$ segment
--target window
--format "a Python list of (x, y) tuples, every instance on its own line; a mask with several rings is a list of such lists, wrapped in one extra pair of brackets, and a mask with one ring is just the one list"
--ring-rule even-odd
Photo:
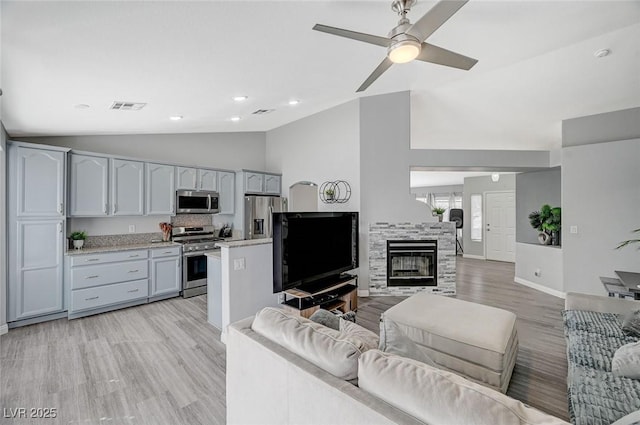
[(471, 241), (482, 242), (482, 195), (478, 194), (471, 194)]

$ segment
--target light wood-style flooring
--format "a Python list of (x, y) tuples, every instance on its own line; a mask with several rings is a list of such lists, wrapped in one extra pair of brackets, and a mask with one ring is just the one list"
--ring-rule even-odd
[[(189, 299), (177, 298), (71, 321), (65, 319), (14, 329), (0, 338), (0, 424), (94, 424), (189, 425), (225, 423), (225, 347), (219, 340), (219, 332), (206, 322), (206, 295)], [(508, 394), (530, 405), (560, 417), (567, 419), (566, 388), (566, 359), (561, 317), (562, 300), (513, 283), (514, 264), (463, 259), (458, 257), (458, 298), (507, 309), (517, 314), (520, 345), (516, 366)], [(359, 299), (358, 323), (377, 332), (379, 314), (404, 298), (398, 297), (371, 297)], [(57, 419), (10, 419), (10, 409), (29, 408), (57, 408)]]

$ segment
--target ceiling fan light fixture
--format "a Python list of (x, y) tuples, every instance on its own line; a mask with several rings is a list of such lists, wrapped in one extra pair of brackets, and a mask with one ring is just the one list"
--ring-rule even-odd
[(395, 63), (405, 63), (409, 62), (413, 60), (420, 54), (421, 46), (419, 42), (412, 40), (402, 40), (391, 45), (388, 49), (387, 55), (390, 60)]

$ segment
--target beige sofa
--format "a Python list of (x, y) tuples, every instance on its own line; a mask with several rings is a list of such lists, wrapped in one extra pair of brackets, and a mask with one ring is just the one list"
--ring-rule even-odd
[[(431, 368), (421, 363), (375, 350), (366, 351), (360, 357), (358, 374), (360, 387), (335, 376), (252, 330), (253, 317), (230, 325), (227, 340), (227, 424), (234, 424), (416, 424), (493, 424), (497, 423), (544, 424), (566, 424), (566, 422), (528, 407), (498, 392), (471, 382), (451, 373)], [(424, 409), (438, 410), (437, 421), (420, 420), (424, 415)]]

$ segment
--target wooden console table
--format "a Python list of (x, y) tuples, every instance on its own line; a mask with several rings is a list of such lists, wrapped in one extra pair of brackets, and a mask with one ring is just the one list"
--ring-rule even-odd
[[(284, 291), (285, 299), (282, 305), (284, 309), (293, 313), (298, 314), (303, 317), (308, 318), (316, 311), (320, 309), (333, 310), (338, 310), (344, 313), (357, 309), (357, 277), (352, 277), (337, 282), (313, 293), (306, 292), (299, 289), (293, 289)], [(287, 295), (292, 298), (287, 300)]]

